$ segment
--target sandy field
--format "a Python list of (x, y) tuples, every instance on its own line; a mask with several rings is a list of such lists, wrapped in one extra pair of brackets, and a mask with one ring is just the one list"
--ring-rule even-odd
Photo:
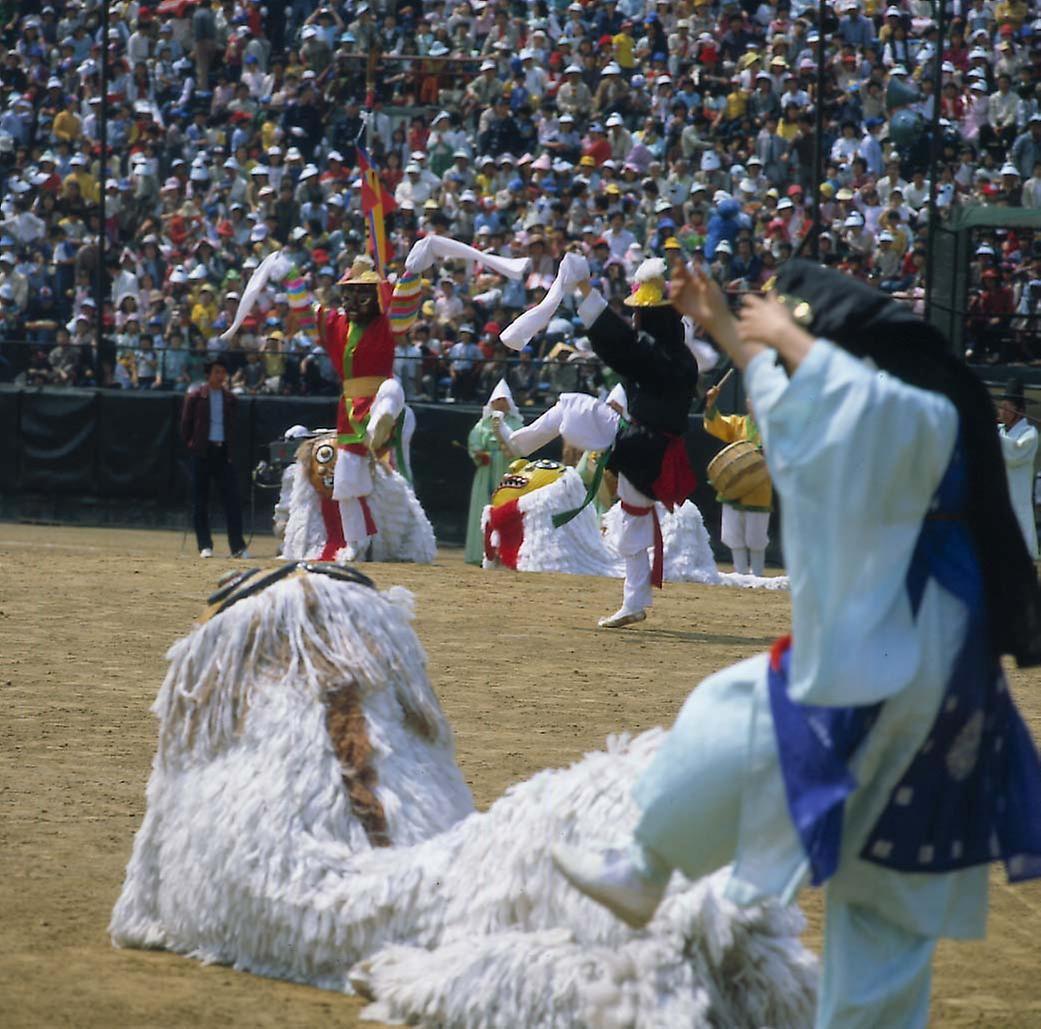
[[(178, 534), (0, 524), (0, 854), (0, 1025), (7, 1027), (219, 1026), (228, 1027), (354, 1025), (362, 1005), (352, 998), (251, 976), (165, 954), (113, 950), (105, 930), (144, 807), (144, 789), (154, 749), (155, 725), (148, 710), (164, 673), (163, 653), (187, 629), (230, 562), (224, 557), (202, 562)], [(510, 784), (548, 766), (563, 765), (600, 746), (608, 733), (670, 723), (686, 694), (709, 672), (765, 648), (788, 624), (787, 594), (668, 584), (647, 624), (613, 634), (595, 630), (595, 618), (618, 607), (619, 583), (578, 577), (488, 573), (463, 565), (460, 551), (447, 551), (434, 567), (368, 566), (380, 587), (402, 584), (418, 594), (417, 630), (429, 655), (431, 676), (456, 731), (459, 761), (480, 805), (488, 805)], [(1041, 1026), (1041, 883), (1009, 888), (997, 867), (992, 874), (990, 937), (984, 942), (940, 945), (934, 984), (934, 1025), (996, 1027)], [(1013, 688), (1036, 738), (1041, 738), (1041, 672), (1012, 673)], [(820, 896), (804, 893), (809, 946), (820, 946)], [(255, 564), (272, 562), (273, 540), (254, 546)]]

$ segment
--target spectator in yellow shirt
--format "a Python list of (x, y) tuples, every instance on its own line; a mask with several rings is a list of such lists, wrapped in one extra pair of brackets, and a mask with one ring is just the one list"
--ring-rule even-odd
[(70, 163), (72, 170), (65, 178), (63, 183), (66, 188), (71, 180), (78, 186), (80, 195), (87, 204), (97, 203), (99, 196), (99, 190), (97, 181), (86, 169), (86, 158), (79, 154), (72, 156)]
[(999, 26), (1011, 25), (1017, 33), (1022, 26), (1028, 15), (1028, 4), (1023, 0), (999, 0), (994, 9), (994, 19)]
[(78, 100), (76, 94), (70, 94), (67, 99), (66, 108), (58, 113), (55, 117), (52, 124), (52, 141), (75, 143), (81, 136), (81, 120), (77, 112)]
[(195, 303), (192, 308), (191, 321), (198, 328), (204, 339), (209, 339), (212, 334), (212, 326), (219, 313), (218, 307), (215, 301), (213, 287), (208, 283), (202, 283)]
[(614, 49), (615, 60), (622, 69), (628, 71), (634, 69), (636, 65), (634, 54), (635, 42), (624, 25), (622, 31), (611, 38)]

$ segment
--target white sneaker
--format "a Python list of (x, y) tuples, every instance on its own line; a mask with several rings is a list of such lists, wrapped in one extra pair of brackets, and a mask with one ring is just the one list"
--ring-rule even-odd
[(602, 628), (619, 628), (646, 620), (647, 616), (646, 611), (642, 609), (634, 612), (628, 612), (623, 608), (611, 616), (607, 616), (599, 619), (598, 626)]
[(212, 548), (202, 548), (199, 552), (199, 557), (205, 559), (213, 557), (213, 552)]
[(250, 555), (248, 549), (242, 547), (242, 549), (232, 554), (232, 558), (239, 559), (249, 559)]
[(353, 543), (346, 543), (344, 547), (336, 555), (338, 563), (353, 563), (357, 561), (361, 550), (360, 544), (351, 542)]
[(618, 850), (591, 852), (568, 846), (556, 845), (551, 850), (552, 861), (561, 874), (579, 891), (605, 907), (613, 914), (634, 929), (641, 929), (650, 922), (664, 895), (666, 886), (650, 880), (633, 864), (626, 851)]

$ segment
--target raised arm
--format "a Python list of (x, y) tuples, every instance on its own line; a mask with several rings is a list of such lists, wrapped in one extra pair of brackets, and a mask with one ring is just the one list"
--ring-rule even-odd
[(418, 274), (405, 271), (395, 284), (387, 310), (387, 314), (393, 331), (395, 335), (402, 335), (408, 332), (416, 321), (420, 308), (422, 296), (421, 278)]

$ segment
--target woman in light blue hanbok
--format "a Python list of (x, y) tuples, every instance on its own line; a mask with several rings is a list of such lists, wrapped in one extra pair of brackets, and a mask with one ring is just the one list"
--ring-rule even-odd
[(792, 637), (704, 681), (691, 695), (635, 793), (642, 815), (633, 839), (614, 851), (556, 848), (555, 863), (574, 885), (636, 927), (651, 920), (675, 868), (693, 880), (732, 864), (728, 894), (739, 904), (773, 896), (789, 902), (805, 884), (826, 885), (826, 928), (817, 1026), (926, 1026), (931, 962), (938, 937), (971, 938), (985, 933), (988, 862), (1002, 858), (1012, 880), (1041, 876), (1041, 761), (1010, 696), (998, 660), (1008, 652), (1022, 665), (1041, 663), (1041, 593), (1012, 511), (1001, 465), (992, 404), (969, 370), (946, 355), (942, 338), (903, 307), (839, 274), (798, 259), (784, 266), (773, 298), (749, 298), (735, 320), (716, 286), (699, 274), (678, 273), (672, 290), (675, 306), (708, 330), (741, 370), (762, 432), (765, 456), (783, 507), (782, 537), (792, 588)]

